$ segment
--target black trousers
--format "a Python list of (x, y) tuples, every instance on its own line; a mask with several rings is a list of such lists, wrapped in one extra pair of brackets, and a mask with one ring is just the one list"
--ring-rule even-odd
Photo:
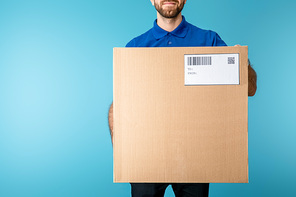
[(132, 197), (163, 197), (166, 189), (171, 184), (176, 197), (208, 197), (209, 189), (209, 183), (170, 183), (172, 184), (166, 183), (131, 183), (131, 189)]

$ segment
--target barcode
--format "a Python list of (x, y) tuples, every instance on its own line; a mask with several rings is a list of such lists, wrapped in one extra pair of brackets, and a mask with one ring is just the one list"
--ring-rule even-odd
[(235, 57), (228, 57), (228, 64), (235, 64)]
[(212, 57), (206, 56), (202, 56), (204, 57), (187, 57), (187, 64), (190, 65), (212, 65)]

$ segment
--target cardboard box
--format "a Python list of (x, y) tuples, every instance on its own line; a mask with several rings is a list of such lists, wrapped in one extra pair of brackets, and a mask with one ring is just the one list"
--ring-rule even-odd
[[(248, 67), (248, 47), (194, 47), (160, 48), (114, 48), (114, 98), (113, 102), (114, 124), (114, 182), (164, 182), (175, 183), (179, 182), (186, 183), (190, 182), (203, 183), (223, 182), (244, 183), (248, 182)], [(208, 76), (203, 79), (194, 81), (204, 75)], [(214, 56), (225, 57), (218, 60)], [(229, 71), (227, 66), (232, 67)]]

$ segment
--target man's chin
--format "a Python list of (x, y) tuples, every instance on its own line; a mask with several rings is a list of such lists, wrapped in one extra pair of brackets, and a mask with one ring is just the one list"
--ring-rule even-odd
[(173, 18), (177, 17), (179, 13), (180, 13), (183, 8), (183, 6), (179, 8), (177, 4), (173, 5), (174, 4), (170, 5), (164, 5), (158, 6), (160, 5), (155, 5), (156, 10), (158, 11), (160, 15), (166, 18)]
[(176, 12), (172, 11), (167, 11), (169, 12), (162, 12), (164, 13), (160, 14), (166, 18), (175, 18), (178, 14)]

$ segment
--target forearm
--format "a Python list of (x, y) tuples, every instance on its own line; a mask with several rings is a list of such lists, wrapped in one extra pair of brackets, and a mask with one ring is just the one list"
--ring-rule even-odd
[(248, 96), (254, 96), (256, 92), (257, 88), (257, 75), (255, 71), (251, 66), (250, 62), (249, 61), (248, 70)]
[(112, 142), (113, 144), (113, 101), (109, 109), (108, 119), (110, 132)]

